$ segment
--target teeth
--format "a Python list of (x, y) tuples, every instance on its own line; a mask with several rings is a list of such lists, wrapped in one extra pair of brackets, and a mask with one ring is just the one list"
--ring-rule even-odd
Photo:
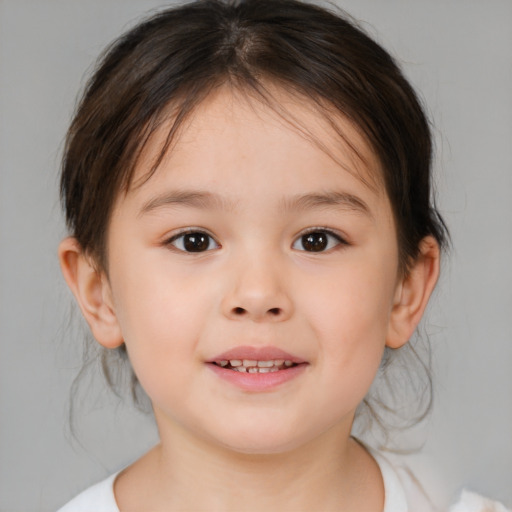
[(262, 367), (264, 368), (256, 367), (250, 367), (248, 368), (244, 366), (240, 366), (232, 369), (235, 370), (233, 371), (252, 373), (270, 373), (279, 371), (279, 368), (275, 366), (270, 367), (272, 368), (268, 368)]
[(262, 361), (245, 359), (241, 360), (234, 359), (232, 360), (222, 360), (217, 363), (222, 367), (227, 367), (230, 369), (242, 372), (257, 373), (262, 373), (275, 372), (281, 369), (291, 367), (294, 363), (290, 360), (264, 360)]

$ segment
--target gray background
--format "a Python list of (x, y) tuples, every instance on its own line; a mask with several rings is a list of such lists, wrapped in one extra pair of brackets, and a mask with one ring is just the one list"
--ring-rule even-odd
[[(165, 3), (146, 0), (0, 0), (0, 505), (0, 511), (52, 510), (88, 485), (133, 460), (156, 440), (151, 421), (103, 392), (101, 378), (78, 397), (88, 402), (77, 411), (77, 439), (70, 436), (67, 418), (69, 387), (80, 366), (81, 328), (69, 328), (73, 307), (57, 266), (56, 247), (64, 232), (57, 196), (57, 172), (62, 140), (85, 72), (104, 46), (144, 13)], [(429, 437), (420, 455), (406, 457), (439, 504), (454, 500), (463, 485), (512, 505), (512, 188), (512, 0), (348, 0), (338, 3), (366, 23), (368, 30), (401, 60), (408, 76), (423, 93), (436, 127), (439, 205), (452, 231), (454, 247), (425, 324), (434, 349), (436, 404), (431, 420), (414, 436)]]

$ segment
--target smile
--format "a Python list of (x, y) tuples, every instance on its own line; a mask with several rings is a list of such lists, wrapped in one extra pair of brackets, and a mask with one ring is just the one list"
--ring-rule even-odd
[(296, 363), (294, 363), (290, 360), (277, 359), (273, 360), (256, 360), (246, 359), (242, 360), (238, 359), (233, 359), (229, 360), (222, 360), (218, 363), (214, 363), (223, 368), (244, 373), (271, 373), (275, 372), (296, 366)]
[(257, 393), (272, 391), (301, 376), (309, 365), (307, 361), (275, 347), (268, 346), (262, 347), (240, 346), (223, 353), (207, 361), (207, 365), (221, 380), (246, 392)]

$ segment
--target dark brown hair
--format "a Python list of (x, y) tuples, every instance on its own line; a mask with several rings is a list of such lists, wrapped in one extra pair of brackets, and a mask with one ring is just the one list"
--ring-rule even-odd
[(185, 119), (214, 90), (226, 84), (258, 98), (279, 110), (269, 91), (269, 83), (309, 99), (333, 125), (336, 116), (345, 116), (359, 129), (381, 164), (381, 178), (391, 203), (396, 223), (401, 267), (404, 271), (417, 255), (420, 241), (431, 234), (443, 248), (447, 236), (444, 224), (433, 203), (431, 179), (432, 144), (428, 121), (415, 93), (390, 55), (345, 16), (308, 3), (293, 0), (200, 0), (165, 10), (138, 25), (120, 38), (106, 51), (86, 88), (68, 133), (64, 152), (61, 183), (61, 195), (70, 232), (103, 269), (107, 269), (106, 235), (114, 200), (130, 186), (138, 157), (149, 137), (170, 115), (174, 120), (162, 156)]

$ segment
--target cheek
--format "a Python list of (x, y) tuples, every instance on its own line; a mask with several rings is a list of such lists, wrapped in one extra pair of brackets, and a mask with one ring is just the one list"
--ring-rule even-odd
[(392, 304), (394, 281), (386, 276), (393, 275), (384, 264), (364, 265), (360, 263), (339, 271), (335, 278), (318, 282), (315, 294), (310, 291), (308, 304), (304, 304), (303, 309), (310, 312), (306, 317), (310, 326), (314, 329), (316, 337), (319, 341), (319, 363), (325, 370), (323, 374), (325, 388), (334, 390), (335, 400), (341, 402), (352, 403), (355, 408), (366, 394), (379, 368), (385, 345)]
[[(141, 384), (152, 399), (157, 399), (161, 389), (171, 390), (177, 388), (181, 391), (190, 374), (190, 364), (200, 364), (196, 348), (200, 340), (204, 323), (211, 311), (211, 303), (205, 293), (198, 293), (198, 287), (193, 285), (193, 280), (176, 277), (173, 273), (153, 261), (151, 267), (134, 257), (132, 261), (124, 263), (123, 268), (118, 268), (118, 274), (111, 277), (116, 313), (132, 365)], [(142, 272), (141, 268), (152, 268), (151, 272), (146, 271)]]
[(319, 338), (336, 339), (343, 341), (343, 345), (357, 345), (375, 342), (384, 342), (393, 303), (394, 291), (394, 272), (385, 264), (366, 264), (359, 262), (353, 265), (346, 265), (335, 272), (329, 273), (324, 276), (318, 276), (314, 281), (305, 283), (304, 289), (298, 291), (297, 296), (301, 298), (301, 308), (310, 319), (311, 323), (325, 333)]

